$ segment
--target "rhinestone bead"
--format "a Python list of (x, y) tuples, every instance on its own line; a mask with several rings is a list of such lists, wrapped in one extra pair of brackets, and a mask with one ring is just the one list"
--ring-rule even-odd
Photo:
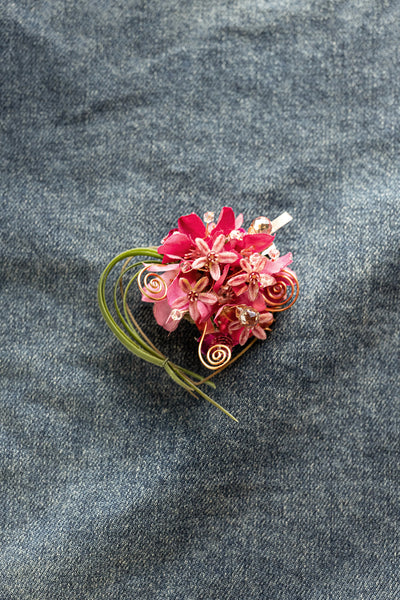
[(182, 319), (184, 313), (181, 311), (177, 309), (173, 309), (170, 314), (172, 320), (177, 321), (178, 321)]
[(272, 261), (274, 261), (279, 258), (280, 254), (279, 250), (275, 247), (268, 250), (268, 254)]
[(238, 314), (238, 318), (240, 322), (243, 326), (250, 327), (254, 327), (258, 324), (260, 316), (258, 312), (251, 308), (247, 307), (245, 308), (239, 309)]
[(247, 232), (251, 234), (256, 234), (263, 233), (270, 234), (272, 227), (272, 223), (267, 217), (261, 216), (253, 220)]

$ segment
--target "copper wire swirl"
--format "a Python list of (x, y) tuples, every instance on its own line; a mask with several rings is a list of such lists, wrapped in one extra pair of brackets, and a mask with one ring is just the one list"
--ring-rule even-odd
[(297, 299), (299, 292), (299, 282), (294, 274), (283, 269), (280, 273), (273, 276), (276, 280), (275, 284), (264, 289), (262, 294), (266, 302), (267, 306), (269, 312), (281, 312), (286, 310), (292, 306)]
[(206, 327), (205, 327), (202, 334), (199, 344), (198, 349), (198, 355), (200, 360), (205, 367), (211, 370), (216, 370), (222, 367), (226, 366), (231, 359), (232, 354), (231, 349), (228, 345), (222, 343), (218, 343), (214, 345), (209, 348), (206, 354), (206, 361), (203, 357), (201, 349), (204, 338), (206, 334)]
[(150, 272), (146, 273), (142, 284), (141, 278), (144, 272), (152, 266), (150, 265), (141, 270), (138, 275), (137, 282), (139, 288), (142, 294), (149, 299), (153, 301), (160, 301), (165, 299), (167, 295), (167, 285), (163, 278), (159, 275), (155, 273)]

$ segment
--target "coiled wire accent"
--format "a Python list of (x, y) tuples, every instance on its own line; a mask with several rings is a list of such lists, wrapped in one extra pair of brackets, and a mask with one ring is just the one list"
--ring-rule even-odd
[(150, 265), (143, 268), (139, 273), (137, 279), (137, 284), (142, 294), (149, 299), (153, 301), (159, 301), (164, 300), (167, 296), (167, 285), (163, 278), (159, 275), (157, 273), (151, 272), (146, 273), (142, 284), (142, 275), (152, 266)]
[(200, 360), (205, 367), (211, 370), (216, 370), (227, 365), (231, 359), (232, 355), (231, 347), (226, 343), (220, 343), (224, 340), (221, 337), (221, 342), (218, 342), (209, 348), (206, 353), (206, 359), (204, 359), (202, 352), (202, 346), (206, 333), (206, 327), (205, 327), (202, 334), (199, 344), (198, 349), (198, 355)]
[(294, 273), (288, 271), (283, 269), (279, 274), (273, 276), (276, 280), (275, 284), (264, 289), (262, 293), (267, 305), (269, 312), (281, 312), (290, 308), (296, 302), (299, 292), (299, 284), (297, 278)]

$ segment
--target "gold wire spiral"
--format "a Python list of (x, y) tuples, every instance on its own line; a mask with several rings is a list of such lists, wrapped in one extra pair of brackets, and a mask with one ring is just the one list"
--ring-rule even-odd
[(146, 273), (142, 284), (141, 278), (144, 272), (152, 266), (150, 265), (145, 267), (140, 271), (138, 275), (137, 282), (139, 288), (142, 294), (149, 299), (153, 301), (160, 301), (165, 299), (167, 295), (167, 285), (163, 278), (159, 275), (155, 273), (150, 272)]
[(286, 310), (292, 306), (297, 299), (299, 292), (299, 284), (297, 278), (294, 274), (283, 269), (280, 273), (274, 276), (276, 280), (275, 284), (266, 288), (262, 293), (267, 305), (269, 312), (281, 312)]
[(231, 359), (232, 354), (231, 349), (228, 345), (222, 343), (218, 343), (214, 345), (209, 348), (206, 354), (206, 361), (203, 357), (201, 349), (204, 338), (206, 334), (206, 327), (205, 327), (202, 334), (199, 344), (198, 349), (198, 355), (200, 360), (205, 367), (211, 370), (216, 370), (222, 367), (226, 366)]

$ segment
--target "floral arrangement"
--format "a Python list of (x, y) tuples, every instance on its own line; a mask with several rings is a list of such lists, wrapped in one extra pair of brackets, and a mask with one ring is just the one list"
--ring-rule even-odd
[[(293, 262), (291, 253), (281, 256), (275, 245), (275, 231), (292, 218), (286, 212), (273, 222), (264, 216), (256, 218), (247, 230), (243, 227), (243, 215), (235, 216), (232, 207), (224, 207), (215, 222), (213, 212), (206, 212), (203, 219), (194, 213), (178, 218), (178, 226), (167, 234), (159, 247), (141, 248), (126, 251), (114, 259), (104, 271), (99, 283), (98, 295), (101, 311), (108, 324), (120, 341), (138, 356), (163, 367), (176, 382), (191, 393), (204, 397), (230, 417), (235, 418), (198, 387), (204, 383), (213, 387), (212, 376), (242, 355), (257, 339), (264, 340), (274, 319), (274, 313), (290, 308), (297, 298), (299, 286), (295, 274), (287, 266)], [(153, 303), (154, 316), (158, 324), (170, 332), (175, 331), (183, 317), (189, 320), (200, 330), (198, 354), (202, 364), (215, 373), (204, 378), (173, 363), (158, 350), (144, 333), (133, 316), (127, 301), (128, 290), (136, 279), (143, 301)], [(105, 298), (106, 281), (112, 267), (124, 260), (120, 275), (114, 286), (114, 305), (118, 321), (112, 317)], [(130, 278), (124, 289), (124, 276), (137, 266), (142, 268)], [(152, 259), (131, 264), (131, 259), (137, 255)], [(237, 346), (244, 348), (232, 359), (232, 351)], [(121, 295), (122, 311), (118, 304), (118, 287)]]

